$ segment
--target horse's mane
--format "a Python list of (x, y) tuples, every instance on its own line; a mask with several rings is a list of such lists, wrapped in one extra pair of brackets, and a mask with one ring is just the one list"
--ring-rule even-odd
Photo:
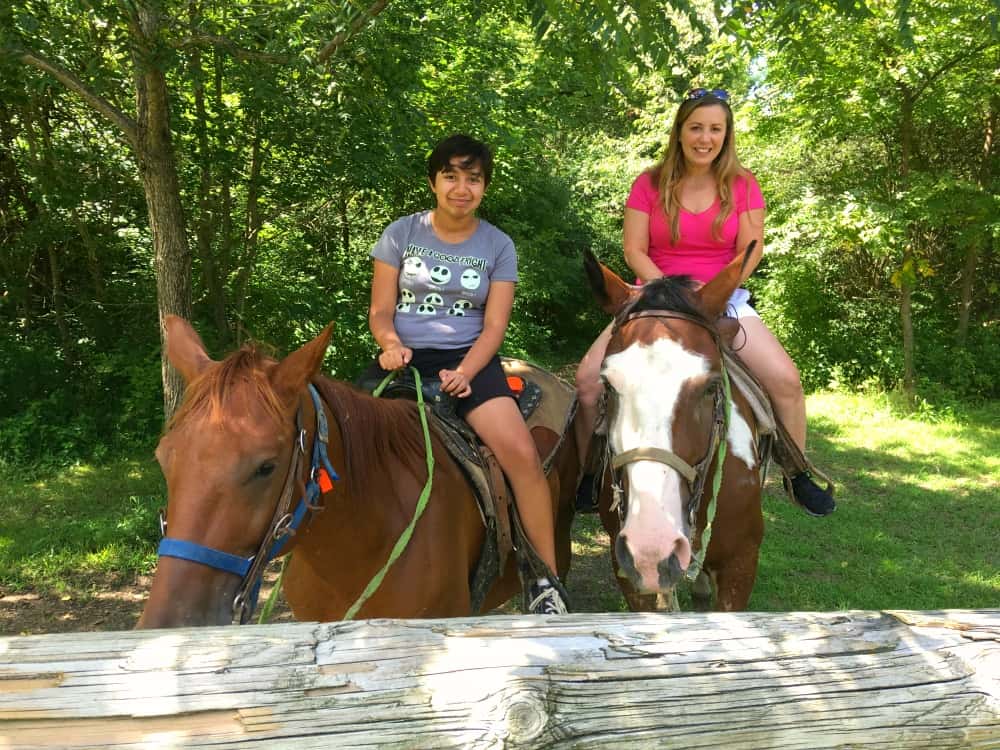
[(408, 400), (375, 398), (352, 386), (320, 375), (313, 381), (323, 399), (327, 403), (340, 431), (346, 461), (345, 471), (352, 496), (356, 498), (380, 498), (394, 495), (401, 464), (418, 477), (426, 473), (426, 460), (423, 434), (416, 403)]
[(620, 319), (630, 314), (646, 310), (662, 310), (680, 313), (704, 321), (707, 326), (714, 327), (713, 323), (699, 306), (694, 295), (695, 283), (691, 277), (684, 275), (678, 276), (665, 276), (648, 282), (642, 286), (640, 294), (618, 314)]
[(191, 418), (204, 418), (213, 423), (220, 423), (225, 415), (224, 405), (237, 391), (250, 390), (249, 398), (261, 402), (269, 416), (280, 422), (282, 416), (282, 405), (267, 376), (267, 365), (274, 363), (256, 344), (248, 343), (222, 361), (211, 365), (186, 386), (184, 401), (165, 426), (165, 432)]
[[(392, 399), (375, 399), (347, 384), (320, 375), (313, 382), (328, 405), (341, 435), (346, 464), (344, 473), (352, 497), (381, 497), (392, 491), (393, 481), (402, 463), (420, 477), (425, 470), (425, 452), (419, 416), (415, 403)], [(271, 383), (267, 373), (276, 362), (258, 345), (249, 342), (221, 361), (208, 367), (187, 386), (183, 403), (165, 427), (165, 432), (190, 419), (202, 418), (214, 423), (221, 423), (228, 412), (226, 406), (238, 393), (263, 405), (266, 413), (279, 424), (285, 417), (281, 400)]]

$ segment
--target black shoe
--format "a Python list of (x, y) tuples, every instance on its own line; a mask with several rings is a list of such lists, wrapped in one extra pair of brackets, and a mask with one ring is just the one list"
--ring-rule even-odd
[(594, 513), (598, 511), (598, 501), (595, 474), (584, 474), (576, 491), (575, 508), (576, 512), (581, 513)]
[(547, 579), (534, 582), (530, 587), (529, 594), (531, 598), (528, 608), (528, 614), (549, 615), (557, 615), (566, 614), (568, 610), (559, 592)]
[[(792, 493), (797, 503), (802, 507), (804, 511), (813, 516), (820, 517), (830, 515), (836, 508), (836, 504), (831, 494), (816, 484), (808, 472), (802, 472), (791, 479)], [(789, 480), (785, 479), (786, 487)]]

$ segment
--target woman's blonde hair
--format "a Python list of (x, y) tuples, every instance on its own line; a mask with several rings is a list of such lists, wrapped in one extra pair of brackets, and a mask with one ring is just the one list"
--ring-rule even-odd
[(732, 111), (727, 101), (709, 93), (697, 98), (688, 98), (680, 104), (671, 131), (667, 147), (659, 162), (649, 170), (653, 184), (658, 188), (662, 209), (670, 224), (672, 243), (678, 242), (680, 237), (679, 226), (680, 201), (679, 196), (680, 183), (685, 174), (686, 164), (680, 141), (680, 133), (684, 124), (694, 111), (700, 107), (717, 105), (722, 107), (726, 114), (726, 131), (722, 147), (711, 168), (716, 180), (720, 202), (720, 210), (712, 224), (712, 236), (720, 240), (722, 225), (733, 211), (732, 187), (735, 176), (747, 174), (738, 158), (735, 145), (734, 121)]

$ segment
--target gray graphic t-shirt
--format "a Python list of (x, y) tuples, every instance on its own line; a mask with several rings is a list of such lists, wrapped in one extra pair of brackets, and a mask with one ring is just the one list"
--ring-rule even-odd
[(481, 218), (474, 234), (462, 243), (447, 243), (438, 238), (431, 227), (429, 210), (401, 218), (388, 226), (372, 250), (371, 257), (399, 268), (398, 296), (394, 322), (396, 331), (404, 345), (411, 348), (455, 349), (471, 346), (482, 332), (485, 306), (491, 281), (518, 281), (517, 260), (513, 242), (510, 237)]

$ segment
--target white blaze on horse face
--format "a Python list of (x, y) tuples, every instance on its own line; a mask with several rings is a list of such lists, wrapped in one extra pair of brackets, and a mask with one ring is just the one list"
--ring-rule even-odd
[[(690, 352), (677, 342), (669, 339), (659, 339), (650, 344), (635, 344), (605, 359), (603, 374), (618, 395), (618, 410), (609, 429), (609, 440), (616, 455), (635, 448), (654, 447), (673, 452), (672, 430), (678, 398), (685, 383), (692, 378), (704, 376), (709, 370), (709, 362), (704, 356)], [(682, 478), (676, 470), (658, 462), (641, 460), (626, 466), (629, 484), (628, 512), (622, 530), (638, 571), (649, 590), (656, 590), (658, 575), (657, 565), (675, 552), (683, 569), (690, 563), (690, 545), (686, 537), (682, 492)]]

